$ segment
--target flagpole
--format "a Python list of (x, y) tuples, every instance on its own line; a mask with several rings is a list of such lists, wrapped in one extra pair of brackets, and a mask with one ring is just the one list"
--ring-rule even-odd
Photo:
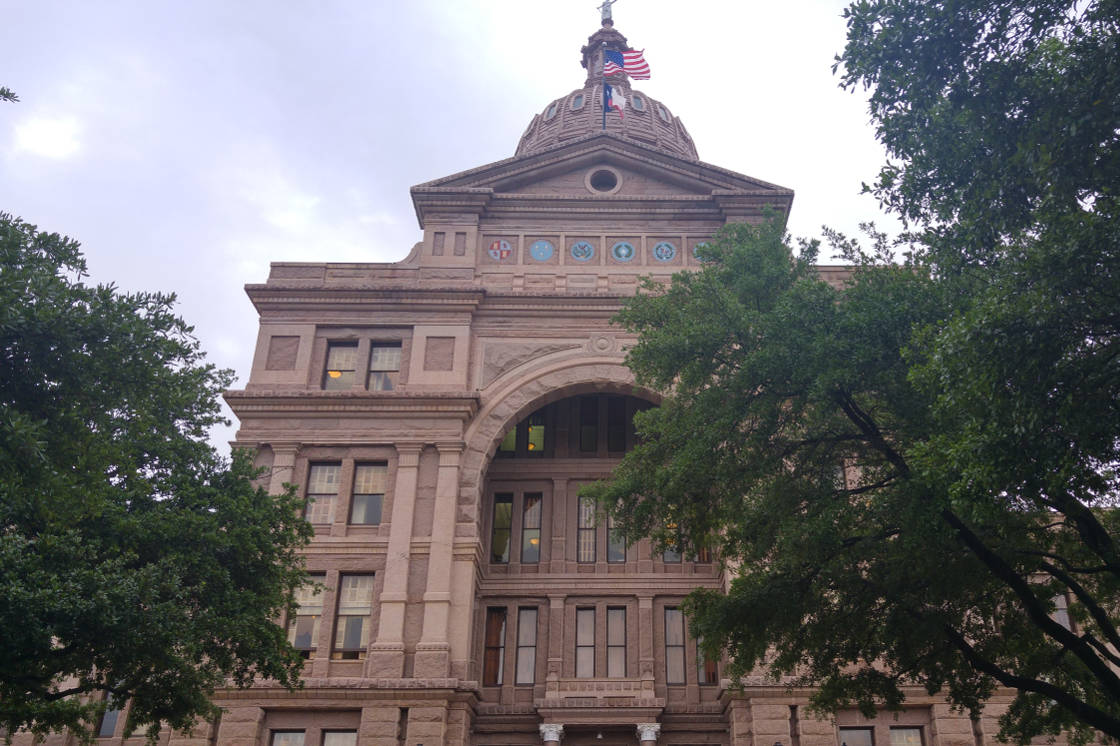
[(602, 131), (605, 131), (607, 110), (606, 80), (605, 75), (605, 56), (606, 44), (604, 41), (601, 46), (601, 61), (602, 91)]

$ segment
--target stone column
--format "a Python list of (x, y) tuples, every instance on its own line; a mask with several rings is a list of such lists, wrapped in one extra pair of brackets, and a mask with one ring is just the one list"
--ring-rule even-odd
[(559, 680), (562, 675), (565, 638), (564, 637), (564, 596), (556, 595), (549, 595), (548, 622), (548, 652), (546, 676), (546, 697), (559, 697)]
[(563, 736), (563, 724), (540, 724), (539, 729), (543, 744), (558, 744)]
[(403, 640), (411, 538), (417, 485), (419, 458), (422, 448), (421, 444), (397, 444), (398, 460), (391, 515), (390, 532), (381, 595), (379, 599), (380, 613), (377, 639), (371, 646), (365, 673), (370, 677), (402, 678), (404, 666), (404, 644)]
[(638, 648), (639, 662), (639, 677), (641, 681), (641, 693), (643, 698), (653, 698), (655, 694), (655, 683), (654, 626), (657, 622), (653, 613), (653, 596), (641, 595), (638, 599), (638, 618), (639, 644)]
[(639, 742), (644, 746), (651, 746), (657, 742), (661, 727), (659, 723), (639, 723), (636, 727)]
[(285, 483), (291, 483), (293, 479), (295, 461), (300, 445), (296, 443), (274, 443), (270, 444), (273, 455), (273, 462), (269, 478), (269, 494), (279, 494), (283, 492)]
[(450, 663), (448, 629), (451, 606), (451, 569), (459, 483), (459, 467), (463, 443), (437, 444), (440, 458), (437, 481), (426, 590), (424, 596), (424, 613), (422, 635), (416, 649), (414, 676), (418, 678), (440, 678), (448, 676)]

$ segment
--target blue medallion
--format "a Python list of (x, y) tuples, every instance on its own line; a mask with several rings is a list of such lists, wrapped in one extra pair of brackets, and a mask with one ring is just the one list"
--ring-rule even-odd
[(628, 242), (621, 241), (614, 244), (611, 250), (612, 255), (618, 262), (629, 262), (634, 258), (635, 252), (633, 245)]
[(531, 244), (529, 251), (531, 257), (535, 260), (541, 262), (545, 262), (552, 258), (554, 251), (554, 247), (552, 243), (546, 240), (538, 240)]
[(653, 251), (654, 258), (661, 262), (669, 262), (673, 260), (677, 253), (676, 247), (670, 242), (660, 242), (654, 246)]
[(594, 247), (589, 243), (585, 241), (579, 241), (572, 244), (570, 251), (572, 258), (581, 262), (585, 262), (591, 259), (594, 255)]

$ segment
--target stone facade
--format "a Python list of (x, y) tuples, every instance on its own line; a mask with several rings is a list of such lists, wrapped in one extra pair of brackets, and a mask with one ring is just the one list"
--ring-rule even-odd
[[(983, 746), (995, 730), (990, 718), (973, 723), (917, 690), (903, 712), (868, 722), (849, 712), (829, 721), (807, 712), (808, 694), (759, 679), (736, 691), (722, 675), (722, 662), (700, 659), (676, 609), (693, 587), (723, 588), (729, 579), (716, 558), (655, 554), (647, 540), (625, 547), (577, 496), (580, 485), (607, 476), (633, 440), (629, 418), (658, 399), (636, 385), (623, 360), (630, 340), (609, 321), (645, 275), (666, 282), (674, 272), (700, 267), (704, 244), (723, 224), (789, 213), (792, 191), (701, 162), (684, 127), (664, 105), (622, 85), (632, 106), (601, 131), (600, 45), (627, 48), (625, 39), (607, 23), (583, 49), (587, 83), (534, 117), (514, 157), (412, 188), (423, 237), (405, 260), (394, 264), (275, 263), (266, 282), (246, 287), (261, 320), (255, 359), (247, 387), (226, 395), (241, 424), (236, 446), (254, 449), (274, 491), (291, 482), (306, 492), (316, 535), (306, 562), (326, 591), (302, 598), (304, 615), (283, 622), (308, 656), (304, 689), (293, 693), (267, 685), (218, 693), (224, 716), (190, 734), (163, 734), (164, 744), (234, 746), (379, 744), (403, 746), (589, 743), (759, 746)], [(838, 283), (844, 271), (823, 266), (820, 273)], [(123, 719), (103, 740), (116, 744)]]

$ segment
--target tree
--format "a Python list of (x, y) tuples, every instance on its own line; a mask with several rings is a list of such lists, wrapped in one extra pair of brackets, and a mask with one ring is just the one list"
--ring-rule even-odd
[(111, 286), (84, 285), (85, 264), (76, 242), (0, 213), (0, 629), (0, 723), (11, 732), (22, 726), (40, 733), (68, 728), (88, 736), (105, 706), (129, 704), (128, 731), (145, 722), (183, 728), (216, 712), (209, 698), (216, 686), (247, 686), (256, 677), (272, 678), (289, 687), (297, 684), (302, 662), (275, 621), (292, 605), (292, 591), (305, 577), (299, 551), (310, 538), (292, 492), (274, 497), (254, 485), (255, 472), (246, 453), (225, 462), (206, 441), (207, 428), (221, 420), (217, 398), (232, 376), (206, 363), (189, 326), (172, 313), (173, 295), (121, 292)]
[[(1120, 737), (1120, 549), (1117, 545), (1120, 446), (1120, 251), (1117, 186), (1120, 182), (1120, 52), (1117, 3), (863, 0), (848, 8), (849, 39), (841, 59), (844, 86), (869, 86), (872, 115), (891, 158), (872, 190), (910, 224), (908, 258), (896, 265), (883, 238), (869, 255), (842, 236), (831, 236), (856, 267), (846, 287), (830, 288), (810, 272), (814, 246), (796, 255), (776, 227), (729, 229), (712, 249), (708, 268), (629, 302), (619, 319), (640, 337), (628, 359), (640, 382), (665, 391), (663, 406), (638, 418), (646, 442), (625, 458), (613, 481), (593, 490), (634, 536), (645, 533), (685, 547), (712, 542), (739, 570), (727, 595), (699, 592), (690, 599), (691, 624), (708, 645), (727, 648), (737, 674), (759, 665), (821, 687), (815, 701), (824, 708), (898, 706), (907, 683), (938, 691), (975, 714), (998, 685), (1017, 690), (1012, 708), (1001, 720), (1003, 737), (1019, 741), (1069, 730), (1074, 738)], [(1072, 631), (1058, 607), (1068, 603)]]
[(18, 96), (11, 90), (5, 87), (0, 87), (0, 101), (13, 102), (18, 102)]

